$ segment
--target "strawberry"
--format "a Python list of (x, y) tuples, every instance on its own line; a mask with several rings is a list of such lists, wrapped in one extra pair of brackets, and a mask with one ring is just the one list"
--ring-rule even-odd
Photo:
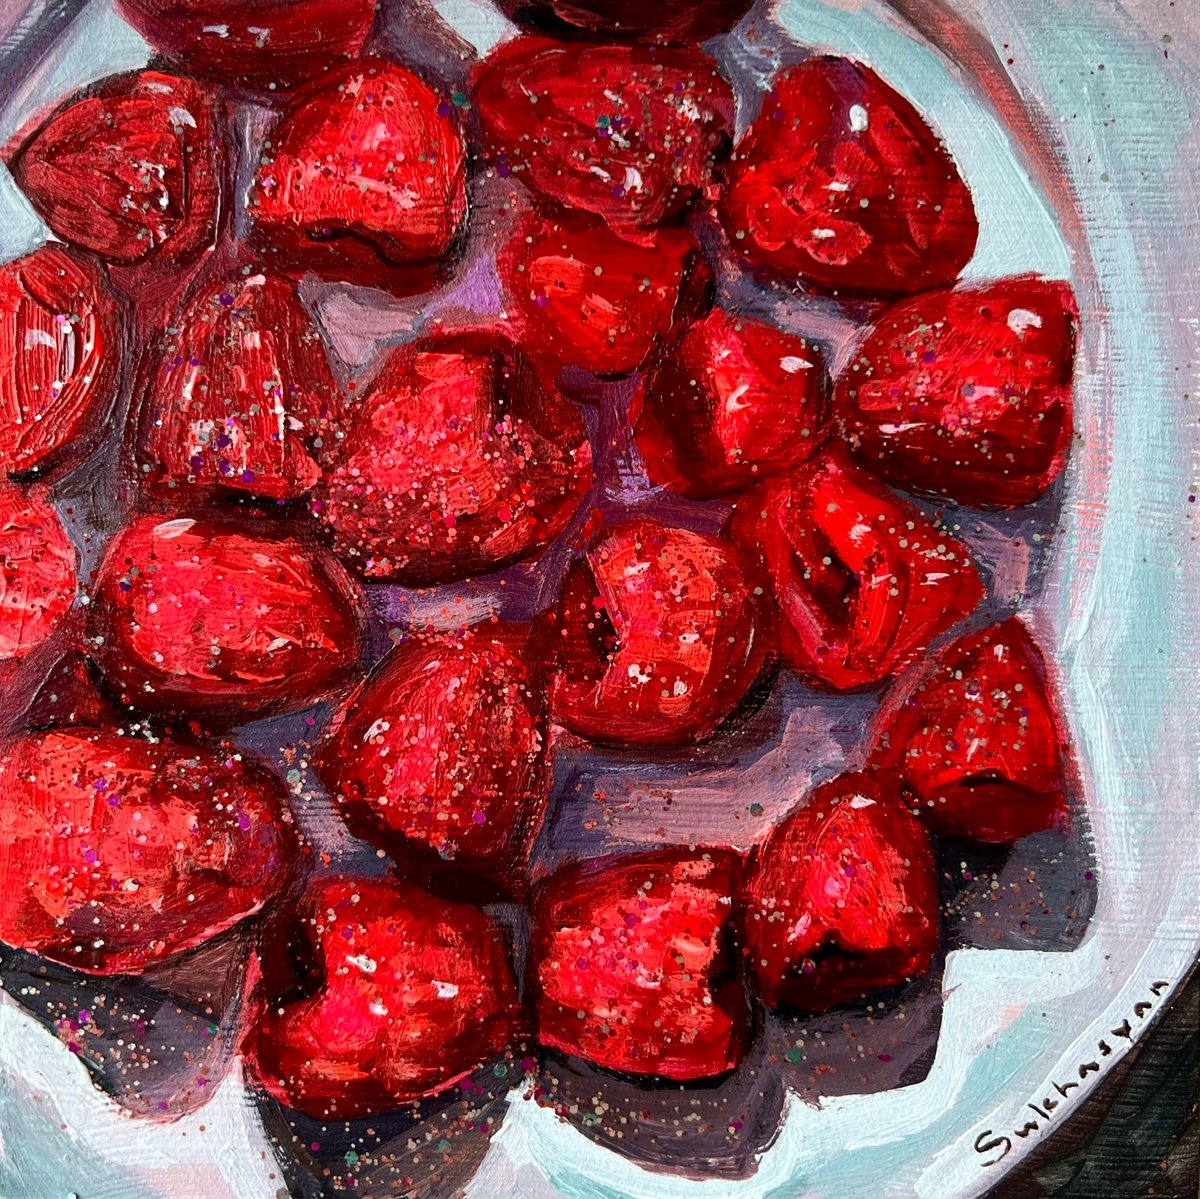
[(524, 651), (529, 628), (489, 622), (471, 627), (461, 634), (416, 634), (396, 647), (352, 698), (341, 722), (318, 756), (317, 767), (352, 828), (366, 839), (401, 855), (416, 847), (467, 872), (494, 875), (510, 888), (523, 872), (550, 793), (545, 702)]
[(377, 0), (115, 0), (118, 11), (156, 50), (196, 74), (265, 91), (289, 87), (357, 54), (365, 44), (374, 21)]
[(138, 456), (144, 480), (153, 488), (179, 498), (210, 490), (241, 492), (282, 500), (300, 497), (316, 484), (340, 414), (340, 398), (320, 335), (302, 306), (292, 280), (262, 270), (213, 284), (207, 282), (187, 299), (152, 354), (140, 424)]
[(194, 947), (258, 911), (279, 888), (293, 850), (293, 836), (278, 780), (232, 751), (212, 750), (161, 735), (150, 741), (98, 727), (77, 725), (17, 735), (0, 745), (0, 778), (7, 801), (0, 812), (0, 867), (13, 884), (0, 892), (0, 939), (10, 945), (94, 974), (138, 973), (167, 956)]
[(972, 506), (1005, 508), (1034, 501), (1064, 469), (1072, 436), (1072, 381), (1078, 311), (1069, 284), (1027, 276), (930, 292), (893, 305), (878, 316), (835, 386), (837, 418), (856, 456), (878, 474), (912, 490), (948, 497)]
[(503, 1051), (522, 1024), (515, 981), (501, 930), (481, 911), (465, 904), (442, 901), (393, 877), (319, 880), (306, 891), (289, 917), (270, 930), (266, 960), (303, 957), (307, 978), (299, 984), (286, 970), (266, 972), (262, 1007), (245, 1049), (249, 1076), (279, 1102), (317, 1118), (344, 1120), (389, 1110), (445, 1091)]
[(527, 215), (498, 256), (498, 271), (521, 329), (523, 343), (552, 379), (564, 368), (587, 371), (607, 378), (630, 374), (665, 345), (675, 325), (707, 307), (712, 280), (694, 239), (686, 230), (660, 229), (648, 234), (644, 245), (621, 239), (597, 219), (565, 213), (554, 220)]
[(1056, 713), (1045, 660), (1023, 623), (1015, 617), (959, 639), (922, 667), (887, 702), (876, 722), (873, 761), (899, 775), (912, 808), (933, 832), (1003, 845), (1056, 824), (1064, 813), (1064, 766), (1068, 754), (1065, 731)]
[(757, 118), (737, 144), (719, 211), (734, 250), (752, 265), (828, 292), (881, 297), (922, 290), (952, 281), (973, 254), (979, 230), (970, 194), (943, 143), (912, 105), (871, 70), (847, 59), (817, 56), (778, 74)]
[(924, 651), (935, 638), (976, 609), (985, 592), (967, 549), (928, 521), (915, 506), (900, 499), (854, 464), (842, 446), (835, 446), (792, 473), (770, 481), (740, 501), (731, 532), (735, 541), (758, 548), (781, 615), (779, 639), (785, 661), (810, 680), (841, 690), (872, 684), (890, 676)]
[(821, 351), (803, 338), (783, 332), (767, 324), (714, 308), (706, 317), (693, 324), (653, 368), (636, 395), (632, 415), (638, 447), (653, 482), (666, 485), (691, 498), (704, 499), (746, 489), (759, 480), (800, 463), (814, 453), (826, 436), (828, 382)]
[(336, 549), (364, 578), (416, 586), (449, 581), (494, 570), (536, 553), (561, 532), (590, 483), (590, 451), (580, 410), (544, 387), (519, 350), (486, 332), (420, 339), (394, 350), (362, 403), (312, 508), (333, 533)]
[(169, 268), (215, 240), (223, 155), (212, 97), (193, 80), (149, 70), (111, 77), (67, 100), (21, 145), (11, 164), (18, 185), (58, 238), (112, 262), (133, 263), (153, 257)]
[(4, 485), (0, 487), (0, 660), (22, 659), (43, 643), (63, 620), (74, 601), (77, 584), (77, 554), (51, 505), (14, 487)]
[(91, 609), (91, 655), (123, 702), (137, 709), (173, 715), (199, 714), (232, 722), (274, 711), (304, 707), (325, 695), (359, 659), (360, 643), (357, 610), (365, 601), (333, 557), (292, 537), (246, 529), (244, 523), (217, 517), (161, 517), (140, 516), (110, 543), (99, 569)]
[(700, 741), (712, 735), (745, 695), (763, 666), (768, 621), (760, 590), (732, 545), (715, 537), (638, 518), (600, 532), (568, 574), (557, 608), (544, 624), (553, 662), (550, 701), (552, 717), (573, 732), (597, 742), (639, 745), (676, 745)]
[(894, 778), (850, 773), (818, 787), (803, 806), (784, 819), (752, 854), (746, 881), (743, 917), (747, 954), (759, 997), (769, 1006), (816, 1012), (898, 985), (927, 971), (938, 945), (938, 895), (931, 851), (926, 833), (898, 799)]
[(0, 467), (11, 475), (45, 474), (50, 468), (76, 465), (94, 444), (113, 399), (115, 375), (119, 353), (116, 310), (101, 274), (92, 262), (48, 245), (0, 267)]
[(749, 1043), (750, 1010), (738, 973), (731, 926), (734, 900), (740, 881), (740, 859), (723, 850), (671, 848), (655, 852), (570, 863), (540, 882), (533, 897), (531, 950), (540, 1041), (543, 1045), (584, 1059), (604, 1069), (684, 1083), (725, 1074), (737, 1066)]
[(547, 201), (598, 214), (616, 230), (650, 227), (680, 220), (712, 177), (714, 162), (725, 153), (733, 123), (733, 98), (729, 86), (717, 73), (712, 62), (690, 47), (655, 48), (556, 42), (538, 37), (523, 37), (501, 44), (476, 71), (474, 99), (483, 126), (486, 149), (502, 175), (513, 174)]
[(277, 251), (282, 260), (336, 275), (349, 272), (367, 282), (419, 291), (431, 284), (463, 224), (467, 209), (465, 152), (452, 106), (406, 69), (379, 61), (355, 66), (296, 95), (269, 138), (248, 200), (257, 240)]

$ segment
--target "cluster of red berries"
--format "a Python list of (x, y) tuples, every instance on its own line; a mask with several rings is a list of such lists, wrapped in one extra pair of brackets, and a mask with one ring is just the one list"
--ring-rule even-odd
[[(90, 584), (83, 648), (101, 691), (67, 719), (0, 744), (1, 940), (86, 972), (136, 974), (271, 905), (246, 1055), (253, 1079), (286, 1104), (318, 1116), (354, 1117), (445, 1090), (523, 1036), (612, 1070), (678, 1081), (732, 1070), (752, 1039), (755, 1002), (813, 1012), (897, 985), (927, 970), (940, 942), (931, 832), (1005, 844), (1062, 818), (1066, 749), (1041, 654), (1017, 617), (928, 649), (978, 608), (986, 590), (967, 549), (887, 483), (968, 506), (1007, 507), (1035, 501), (1060, 473), (1069, 450), (1076, 313), (1069, 287), (1032, 276), (956, 285), (978, 236), (972, 198), (947, 151), (914, 107), (862, 64), (817, 57), (783, 69), (735, 144), (733, 92), (700, 44), (744, 15), (746, 0), (655, 6), (621, 0), (511, 0), (505, 7), (526, 28), (478, 65), (470, 93), (444, 96), (404, 66), (366, 55), (376, 0), (190, 1), (120, 0), (121, 11), (184, 76), (159, 67), (102, 81), (36, 121), (9, 150), (9, 167), (57, 241), (0, 270), (0, 461), (5, 469), (0, 654), (26, 659), (64, 625), (76, 591), (75, 553), (39, 488), (81, 462), (115, 422), (137, 498)], [(898, 681), (879, 712), (865, 768), (820, 786), (753, 850), (691, 846), (575, 863), (531, 883), (529, 861), (550, 800), (554, 741), (676, 748), (714, 737), (774, 663), (832, 691)], [(466, 251), (474, 185), (485, 178), (510, 191), (509, 225), (492, 260), (504, 308), (394, 348), (367, 389), (350, 392), (298, 290), (305, 272), (407, 295), (445, 283)], [(313, 763), (351, 829), (402, 866), (388, 877), (311, 879), (289, 892), (303, 859), (282, 783), (222, 738), (233, 725), (321, 701), (336, 709)], [(574, 559), (532, 623), (485, 621), (454, 633), (411, 629), (361, 683), (368, 585), (437, 586), (532, 559), (574, 528)], [(593, 486), (587, 408), (608, 381), (628, 378), (631, 434), (651, 483), (728, 515), (716, 533), (638, 515), (575, 520)], [(864, 328), (837, 376), (822, 345), (718, 301), (730, 273), (831, 298)], [(482, 886), (526, 903), (533, 921), (527, 981), (519, 985), (505, 931), (471, 899)], [(268, 125), (262, 153), (239, 160), (230, 134), (247, 102)]]

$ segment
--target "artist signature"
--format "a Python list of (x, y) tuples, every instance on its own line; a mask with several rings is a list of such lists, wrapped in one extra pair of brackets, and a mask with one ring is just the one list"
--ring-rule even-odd
[[(1104, 1038), (1097, 1042), (1097, 1058), (1079, 1063), (1077, 1069), (1078, 1081), (1071, 1080), (1060, 1082), (1052, 1080), (1047, 1089), (1049, 1093), (1037, 1103), (1031, 1102), (1026, 1105), (1039, 1119), (1026, 1121), (1022, 1127), (1011, 1129), (1012, 1136), (1023, 1139), (1039, 1134), (1053, 1118), (1053, 1113), (1091, 1073), (1099, 1074), (1103, 1070), (1102, 1060), (1113, 1055), (1114, 1049)], [(1014, 1148), (1011, 1136), (985, 1129), (974, 1140), (974, 1150), (981, 1156), (995, 1154), (980, 1163), (984, 1168), (998, 1164)], [(1135, 1020), (1144, 1021), (1170, 983), (1156, 980), (1148, 989), (1154, 998), (1140, 1001), (1133, 1006), (1132, 1013)], [(1133, 1026), (1127, 1017), (1119, 1027), (1110, 1030), (1110, 1037), (1133, 1040)]]

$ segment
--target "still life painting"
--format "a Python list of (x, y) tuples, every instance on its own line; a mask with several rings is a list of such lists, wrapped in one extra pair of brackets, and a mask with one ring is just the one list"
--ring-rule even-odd
[(902, 1199), (969, 1199), (1019, 1179), (1179, 998), (1200, 948), (1195, 397), (1200, 233), (1194, 194), (1200, 96), (1200, 13), (1154, 0), (4, 0), (0, 12), (0, 1191), (1, 1199)]

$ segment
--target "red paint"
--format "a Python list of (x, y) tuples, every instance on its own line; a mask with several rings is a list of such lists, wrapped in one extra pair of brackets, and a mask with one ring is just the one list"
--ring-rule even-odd
[(919, 670), (887, 703), (876, 724), (873, 760), (898, 773), (913, 809), (932, 831), (1001, 845), (1054, 825), (1063, 816), (1066, 733), (1057, 717), (1045, 660), (1024, 625), (1015, 617), (957, 640)]
[(524, 36), (502, 44), (476, 72), (474, 102), (483, 125), (486, 148), (501, 174), (511, 173), (550, 202), (600, 214), (615, 230), (645, 228), (680, 219), (712, 177), (713, 162), (724, 153), (732, 126), (733, 95), (711, 61), (690, 48), (654, 48), (557, 42)]
[(733, 526), (734, 540), (759, 549), (780, 613), (779, 642), (787, 663), (812, 680), (840, 690), (864, 686), (890, 676), (923, 652), (935, 638), (969, 614), (985, 595), (967, 549), (853, 463), (843, 448), (835, 446), (793, 473), (771, 481), (739, 502)]
[(544, 626), (555, 668), (549, 694), (552, 716), (571, 731), (597, 742), (640, 746), (685, 744), (710, 737), (743, 697), (763, 667), (767, 613), (755, 580), (733, 547), (713, 536), (636, 518), (599, 534), (566, 579), (558, 607)]
[(749, 1043), (749, 1007), (739, 978), (731, 928), (733, 901), (741, 880), (738, 856), (721, 850), (677, 847), (650, 853), (569, 863), (537, 885), (533, 903), (532, 956), (540, 1043), (606, 1069), (685, 1082), (722, 1075), (737, 1066)]
[(361, 836), (403, 858), (417, 848), (470, 877), (481, 871), (510, 885), (525, 873), (528, 855), (545, 811), (550, 785), (543, 683), (527, 664), (527, 627), (488, 622), (457, 634), (417, 634), (395, 648), (351, 700), (343, 719), (317, 758), (318, 771), (351, 827)]
[(836, 414), (855, 453), (872, 470), (901, 485), (976, 506), (1003, 508), (1030, 502), (1042, 494), (1064, 468), (1072, 436), (1072, 383), (1078, 311), (1069, 284), (1027, 276), (927, 293), (887, 308), (876, 320), (836, 385)]
[(825, 438), (829, 385), (820, 349), (803, 338), (783, 332), (767, 324), (714, 308), (705, 318), (692, 325), (649, 374), (635, 399), (631, 416), (639, 449), (651, 479), (691, 498), (703, 499), (743, 490), (759, 480), (796, 465), (811, 456)]
[(486, 333), (417, 340), (393, 351), (368, 395), (357, 404), (355, 420), (314, 503), (314, 512), (332, 529), (339, 554), (367, 579), (419, 586), (489, 572), (537, 552), (561, 532), (590, 483), (590, 451), (580, 410), (543, 386), (522, 354), (509, 343)]
[(502, 0), (499, 6), (511, 18), (536, 29), (556, 18), (563, 34), (592, 35), (615, 40), (693, 45), (731, 29), (751, 7), (751, 0), (692, 0), (684, 4), (647, 5), (643, 0)]
[(140, 422), (138, 458), (143, 482), (181, 503), (210, 490), (242, 492), (276, 499), (294, 499), (306, 493), (317, 481), (334, 439), (341, 401), (319, 332), (298, 298), (294, 281), (259, 270), (202, 285), (169, 321), (160, 343), (152, 352)]
[(288, 87), (326, 70), (363, 49), (375, 17), (376, 0), (116, 0), (117, 11), (161, 53), (194, 73), (263, 90)]
[(365, 601), (332, 557), (292, 537), (256, 533), (251, 522), (215, 517), (141, 517), (113, 539), (100, 566), (91, 610), (91, 655), (123, 702), (139, 710), (172, 714), (199, 714), (239, 721), (282, 709), (298, 709), (321, 697), (356, 664), (359, 656), (358, 612)]
[(0, 891), (0, 941), (93, 974), (137, 973), (165, 957), (200, 944), (260, 909), (284, 879), (294, 839), (276, 778), (229, 751), (211, 751), (162, 736), (150, 741), (78, 724), (52, 731), (22, 734), (0, 745), (0, 782), (6, 798), (0, 813), (0, 868), (13, 884)]
[[(289, 261), (343, 278), (347, 269), (365, 271), (368, 283), (387, 265), (407, 267), (412, 289), (430, 285), (462, 224), (467, 210), (465, 150), (451, 106), (414, 75), (400, 67), (373, 60), (343, 72), (296, 96), (271, 134), (248, 201), (257, 239)], [(401, 277), (394, 271), (385, 275), (388, 287), (396, 287)]]
[(318, 1118), (348, 1119), (389, 1110), (449, 1088), (502, 1052), (521, 1023), (515, 982), (502, 933), (482, 911), (464, 904), (444, 902), (406, 883), (388, 878), (317, 881), (301, 898), (292, 916), (271, 932), (278, 943), (267, 950), (279, 959), (306, 957), (307, 985), (269, 970), (261, 1010), (245, 1050), (250, 1076), (283, 1104)]
[(74, 601), (77, 585), (76, 552), (69, 540), (52, 506), (11, 486), (0, 486), (0, 660), (21, 659), (42, 644), (62, 621)]
[(927, 971), (938, 945), (939, 904), (932, 856), (926, 833), (899, 801), (893, 778), (850, 773), (817, 788), (803, 806), (788, 816), (752, 854), (746, 885), (743, 920), (748, 959), (759, 997), (769, 1006), (817, 1012), (896, 986)]
[(0, 267), (0, 468), (12, 475), (40, 473), (77, 464), (93, 445), (110, 405), (119, 349), (116, 310), (99, 270), (91, 262), (48, 245)]
[(640, 366), (666, 341), (674, 325), (707, 306), (712, 281), (692, 235), (684, 230), (665, 229), (648, 232), (643, 245), (623, 240), (594, 218), (566, 213), (557, 219), (525, 218), (498, 257), (499, 274), (523, 331), (523, 343), (554, 378), (560, 369), (573, 368), (608, 377), (625, 376)]
[(756, 119), (737, 145), (719, 210), (734, 253), (775, 275), (798, 279), (821, 290), (880, 297), (921, 290), (951, 282), (972, 256), (979, 231), (971, 197), (944, 145), (912, 105), (868, 68), (845, 59), (819, 56), (780, 72)]
[(22, 145), (10, 164), (17, 184), (59, 239), (114, 262), (133, 263), (150, 257), (165, 262), (191, 255), (214, 241), (224, 155), (210, 95), (192, 80), (150, 71), (111, 77), (60, 106)]

